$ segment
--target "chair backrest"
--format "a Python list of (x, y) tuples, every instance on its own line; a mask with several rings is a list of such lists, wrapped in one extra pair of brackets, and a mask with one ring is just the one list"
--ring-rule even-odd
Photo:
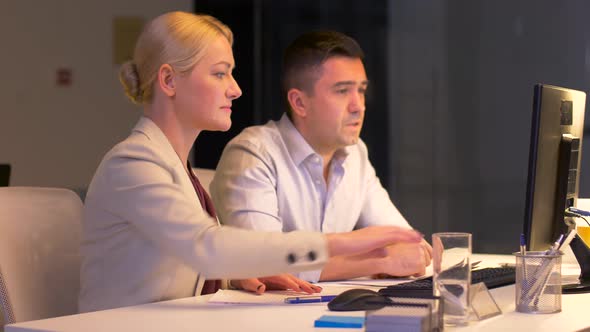
[(81, 229), (82, 203), (79, 197), (71, 190), (52, 188), (24, 187), (0, 187), (0, 303), (4, 320), (4, 324), (54, 317), (77, 313), (77, 301), (79, 290), (80, 253), (79, 245)]
[(199, 180), (199, 181), (204, 188), (207, 192), (208, 193), (210, 193), (210, 184), (215, 174), (215, 170), (211, 169), (199, 168), (193, 168), (193, 171)]

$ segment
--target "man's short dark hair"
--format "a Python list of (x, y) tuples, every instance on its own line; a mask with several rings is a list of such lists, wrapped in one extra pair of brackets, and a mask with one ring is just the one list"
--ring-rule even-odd
[(332, 57), (339, 56), (362, 59), (364, 58), (364, 54), (358, 43), (352, 38), (342, 33), (334, 31), (313, 31), (301, 35), (292, 42), (285, 50), (283, 60), (283, 91), (287, 105), (287, 114), (291, 117), (291, 108), (287, 99), (287, 93), (290, 89), (294, 88), (302, 90), (309, 94), (313, 94), (313, 86), (318, 79), (321, 73), (319, 69), (323, 63)]

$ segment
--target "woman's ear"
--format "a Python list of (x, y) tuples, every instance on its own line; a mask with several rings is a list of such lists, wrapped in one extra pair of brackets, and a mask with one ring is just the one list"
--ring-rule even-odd
[(287, 92), (287, 96), (289, 104), (294, 114), (300, 117), (304, 117), (307, 115), (306, 100), (306, 93), (298, 89), (292, 88)]
[(169, 97), (175, 96), (176, 92), (176, 74), (173, 68), (168, 64), (164, 64), (159, 67), (157, 79), (158, 79), (158, 84), (161, 90)]

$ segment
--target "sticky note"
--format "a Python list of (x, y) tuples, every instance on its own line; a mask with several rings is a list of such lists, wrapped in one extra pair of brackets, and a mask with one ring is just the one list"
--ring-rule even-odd
[(351, 316), (336, 316), (324, 315), (319, 318), (315, 320), (314, 327), (344, 328), (362, 328), (364, 324), (365, 320), (364, 316), (355, 317)]

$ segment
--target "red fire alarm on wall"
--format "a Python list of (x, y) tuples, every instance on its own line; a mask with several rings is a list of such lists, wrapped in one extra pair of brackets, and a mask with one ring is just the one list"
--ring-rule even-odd
[(67, 87), (71, 85), (72, 83), (72, 70), (68, 68), (58, 68), (56, 72), (56, 85), (59, 86)]

